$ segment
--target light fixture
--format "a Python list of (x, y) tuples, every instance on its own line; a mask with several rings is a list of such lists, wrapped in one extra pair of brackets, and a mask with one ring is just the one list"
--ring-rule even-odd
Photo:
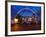
[(15, 23), (18, 23), (18, 19), (16, 18), (14, 19)]

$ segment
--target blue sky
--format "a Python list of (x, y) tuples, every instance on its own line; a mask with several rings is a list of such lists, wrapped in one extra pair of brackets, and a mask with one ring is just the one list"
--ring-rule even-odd
[[(11, 5), (11, 18), (14, 18), (15, 17), (17, 13), (20, 14), (22, 16), (33, 16), (33, 12), (31, 11), (32, 9), (34, 11), (36, 15), (34, 16), (38, 16), (41, 17), (41, 7), (39, 6), (25, 6), (15, 5)], [(19, 13), (18, 13), (18, 11), (22, 10), (20, 9), (24, 9)], [(31, 10), (25, 9), (22, 8), (27, 8), (31, 9)]]

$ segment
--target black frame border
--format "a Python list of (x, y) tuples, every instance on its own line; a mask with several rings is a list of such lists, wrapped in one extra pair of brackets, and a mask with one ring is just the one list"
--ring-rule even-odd
[[(19, 36), (30, 35), (38, 35), (45, 34), (45, 3), (43, 2), (33, 2), (21, 1), (5, 1), (5, 36)], [(44, 33), (40, 33), (30, 34), (24, 34), (12, 35), (8, 35), (8, 30), (7, 26), (8, 22), (7, 24), (8, 19), (7, 21), (8, 17), (8, 13), (7, 15), (8, 12), (7, 11), (8, 7), (7, 9), (8, 4), (7, 3), (10, 2), (16, 2), (27, 3), (32, 3), (39, 4), (43, 4), (44, 6), (44, 17), (43, 15), (44, 19)]]

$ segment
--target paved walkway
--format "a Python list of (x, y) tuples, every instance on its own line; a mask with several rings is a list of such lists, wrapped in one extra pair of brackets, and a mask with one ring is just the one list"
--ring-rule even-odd
[(30, 26), (22, 25), (17, 24), (11, 27), (11, 31), (23, 31), (34, 30), (40, 30), (41, 28), (41, 26), (39, 25), (28, 25)]

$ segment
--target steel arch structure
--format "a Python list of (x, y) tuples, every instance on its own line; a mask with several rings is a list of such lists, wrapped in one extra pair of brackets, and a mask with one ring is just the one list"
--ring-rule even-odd
[[(33, 14), (38, 16), (32, 9), (28, 8), (24, 8), (20, 9), (17, 13), (16, 16), (22, 12), (20, 11), (27, 10), (32, 11)], [(24, 12), (23, 11), (23, 13), (24, 13)]]

